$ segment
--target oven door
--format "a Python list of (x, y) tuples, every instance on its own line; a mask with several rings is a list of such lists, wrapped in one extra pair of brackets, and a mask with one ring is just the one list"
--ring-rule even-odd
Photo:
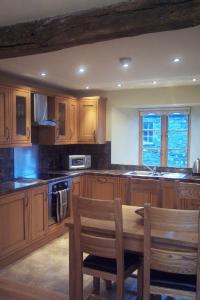
[(70, 213), (70, 205), (69, 201), (70, 199), (69, 190), (63, 190), (55, 192), (49, 194), (48, 205), (48, 225), (50, 226), (57, 223), (61, 223), (65, 218), (69, 217)]

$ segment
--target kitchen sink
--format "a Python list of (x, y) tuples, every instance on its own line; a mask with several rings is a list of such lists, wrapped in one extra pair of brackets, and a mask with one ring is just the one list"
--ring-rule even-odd
[(179, 173), (163, 172), (157, 172), (153, 173), (152, 171), (143, 171), (137, 170), (135, 171), (130, 171), (123, 174), (123, 175), (132, 176), (142, 176), (159, 177), (168, 178), (177, 179), (181, 179), (185, 177), (187, 175), (183, 173)]
[[(125, 175), (132, 176), (136, 175), (134, 176), (153, 176), (153, 172), (151, 171), (143, 171), (137, 170), (139, 171), (130, 171), (123, 174)], [(158, 174), (157, 172), (156, 174)]]

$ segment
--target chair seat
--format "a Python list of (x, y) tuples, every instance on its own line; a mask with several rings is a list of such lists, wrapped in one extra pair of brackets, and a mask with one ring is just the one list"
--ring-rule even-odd
[(165, 288), (176, 289), (187, 291), (195, 292), (196, 290), (196, 279), (197, 279), (196, 275), (189, 275), (170, 273), (153, 270), (151, 270), (151, 285), (154, 286), (154, 285), (157, 286)]
[[(101, 271), (110, 273), (117, 274), (117, 266), (116, 259), (106, 258), (92, 255), (88, 255), (83, 262), (83, 266), (89, 268)], [(135, 270), (138, 267), (141, 261), (141, 257), (137, 254), (132, 253), (128, 252), (125, 252), (124, 257), (124, 271), (128, 270), (131, 266), (135, 266)]]

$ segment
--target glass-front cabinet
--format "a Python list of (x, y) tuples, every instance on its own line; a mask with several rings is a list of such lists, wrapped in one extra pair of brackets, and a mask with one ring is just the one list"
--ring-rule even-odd
[(10, 144), (11, 140), (10, 120), (11, 117), (10, 112), (10, 101), (9, 103), (10, 97), (10, 89), (6, 87), (0, 86), (0, 146), (5, 146)]
[(27, 145), (31, 144), (31, 122), (30, 101), (30, 92), (25, 90), (15, 89), (17, 90), (13, 90), (12, 105), (12, 143), (17, 144), (23, 144)]
[(56, 130), (55, 135), (56, 133), (56, 137), (55, 139), (57, 143), (63, 142), (66, 143), (67, 139), (67, 99), (60, 97), (56, 97), (55, 100), (55, 107), (56, 125)]

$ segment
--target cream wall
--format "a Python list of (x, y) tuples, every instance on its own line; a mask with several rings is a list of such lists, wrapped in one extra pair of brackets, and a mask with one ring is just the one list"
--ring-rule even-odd
[(160, 107), (173, 106), (173, 107), (186, 105), (192, 107), (191, 112), (191, 140), (190, 163), (190, 167), (193, 161), (200, 155), (200, 88), (199, 84), (194, 86), (172, 87), (128, 90), (115, 91), (107, 92), (108, 103), (107, 106), (107, 140), (111, 140), (112, 145), (111, 152), (111, 160), (113, 164), (138, 164), (138, 135), (139, 129), (138, 108), (151, 107)]

